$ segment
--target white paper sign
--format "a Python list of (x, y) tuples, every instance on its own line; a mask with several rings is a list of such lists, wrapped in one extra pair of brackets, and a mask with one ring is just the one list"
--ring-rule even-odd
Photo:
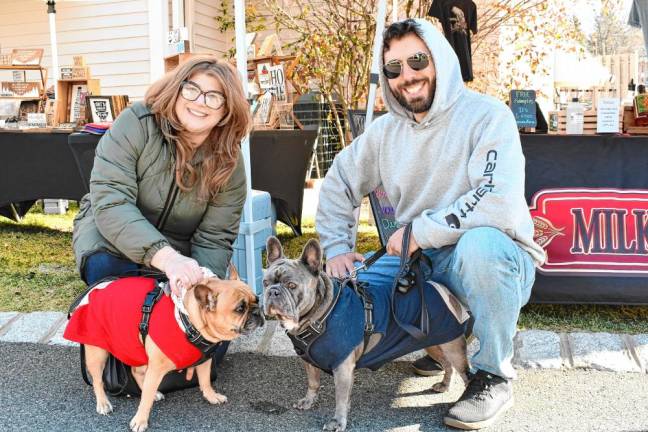
[(28, 113), (27, 115), (27, 119), (28, 127), (43, 128), (47, 127), (46, 113)]
[(5, 126), (5, 124), (6, 120), (4, 119), (0, 119), (0, 128), (4, 128)]
[(597, 113), (597, 133), (619, 133), (620, 100), (617, 98), (602, 98), (598, 100)]

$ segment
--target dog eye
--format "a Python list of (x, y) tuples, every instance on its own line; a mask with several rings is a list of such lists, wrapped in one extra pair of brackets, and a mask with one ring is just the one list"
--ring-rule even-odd
[(264, 287), (268, 287), (269, 284), (270, 286), (270, 282), (267, 280), (263, 280), (262, 283)]
[(235, 310), (235, 312), (239, 313), (243, 313), (245, 310), (245, 303), (241, 303)]
[(292, 289), (296, 288), (296, 284), (292, 282), (289, 282), (286, 284), (287, 288)]

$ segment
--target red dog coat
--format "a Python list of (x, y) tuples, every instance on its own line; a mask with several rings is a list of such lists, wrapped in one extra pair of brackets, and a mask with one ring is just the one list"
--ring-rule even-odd
[[(108, 351), (124, 363), (131, 366), (139, 366), (148, 364), (148, 358), (144, 346), (140, 341), (139, 325), (142, 317), (142, 306), (147, 293), (153, 289), (156, 283), (155, 279), (140, 277), (127, 277), (99, 284), (88, 293), (73, 312), (63, 336), (68, 340), (100, 347)], [(153, 309), (150, 317), (148, 334), (165, 355), (169, 357), (179, 370), (196, 363), (202, 356), (201, 351), (191, 344), (175, 319), (173, 301), (164, 294)]]

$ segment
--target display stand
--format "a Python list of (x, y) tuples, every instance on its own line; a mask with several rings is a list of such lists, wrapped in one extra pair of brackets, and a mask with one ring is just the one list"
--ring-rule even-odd
[(47, 69), (39, 65), (0, 65), (0, 71), (4, 70), (11, 71), (39, 71), (41, 80), (38, 96), (2, 96), (0, 99), (9, 99), (32, 100), (39, 100), (39, 112), (42, 112), (44, 108), (44, 102), (46, 99), (46, 95)]

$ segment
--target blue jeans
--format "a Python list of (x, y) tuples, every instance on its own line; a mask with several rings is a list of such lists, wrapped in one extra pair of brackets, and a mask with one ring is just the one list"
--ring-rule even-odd
[(116, 257), (113, 255), (106, 252), (97, 252), (86, 258), (85, 265), (83, 271), (84, 279), (88, 286), (92, 285), (97, 281), (109, 276), (119, 276), (131, 271), (136, 271), (140, 266), (129, 260)]
[[(443, 284), (465, 305), (469, 308), (475, 320), (473, 334), (480, 340), (480, 348), (471, 361), (472, 370), (483, 370), (505, 378), (515, 378), (516, 374), (511, 363), (513, 355), (513, 340), (520, 309), (528, 302), (535, 277), (535, 267), (531, 256), (502, 232), (494, 228), (480, 227), (468, 231), (461, 237), (456, 245), (446, 246), (439, 249), (430, 249), (423, 251), (431, 259), (433, 267), (432, 279)], [(399, 268), (399, 257), (383, 256), (367, 270), (359, 273), (358, 279), (373, 285), (391, 285)]]

